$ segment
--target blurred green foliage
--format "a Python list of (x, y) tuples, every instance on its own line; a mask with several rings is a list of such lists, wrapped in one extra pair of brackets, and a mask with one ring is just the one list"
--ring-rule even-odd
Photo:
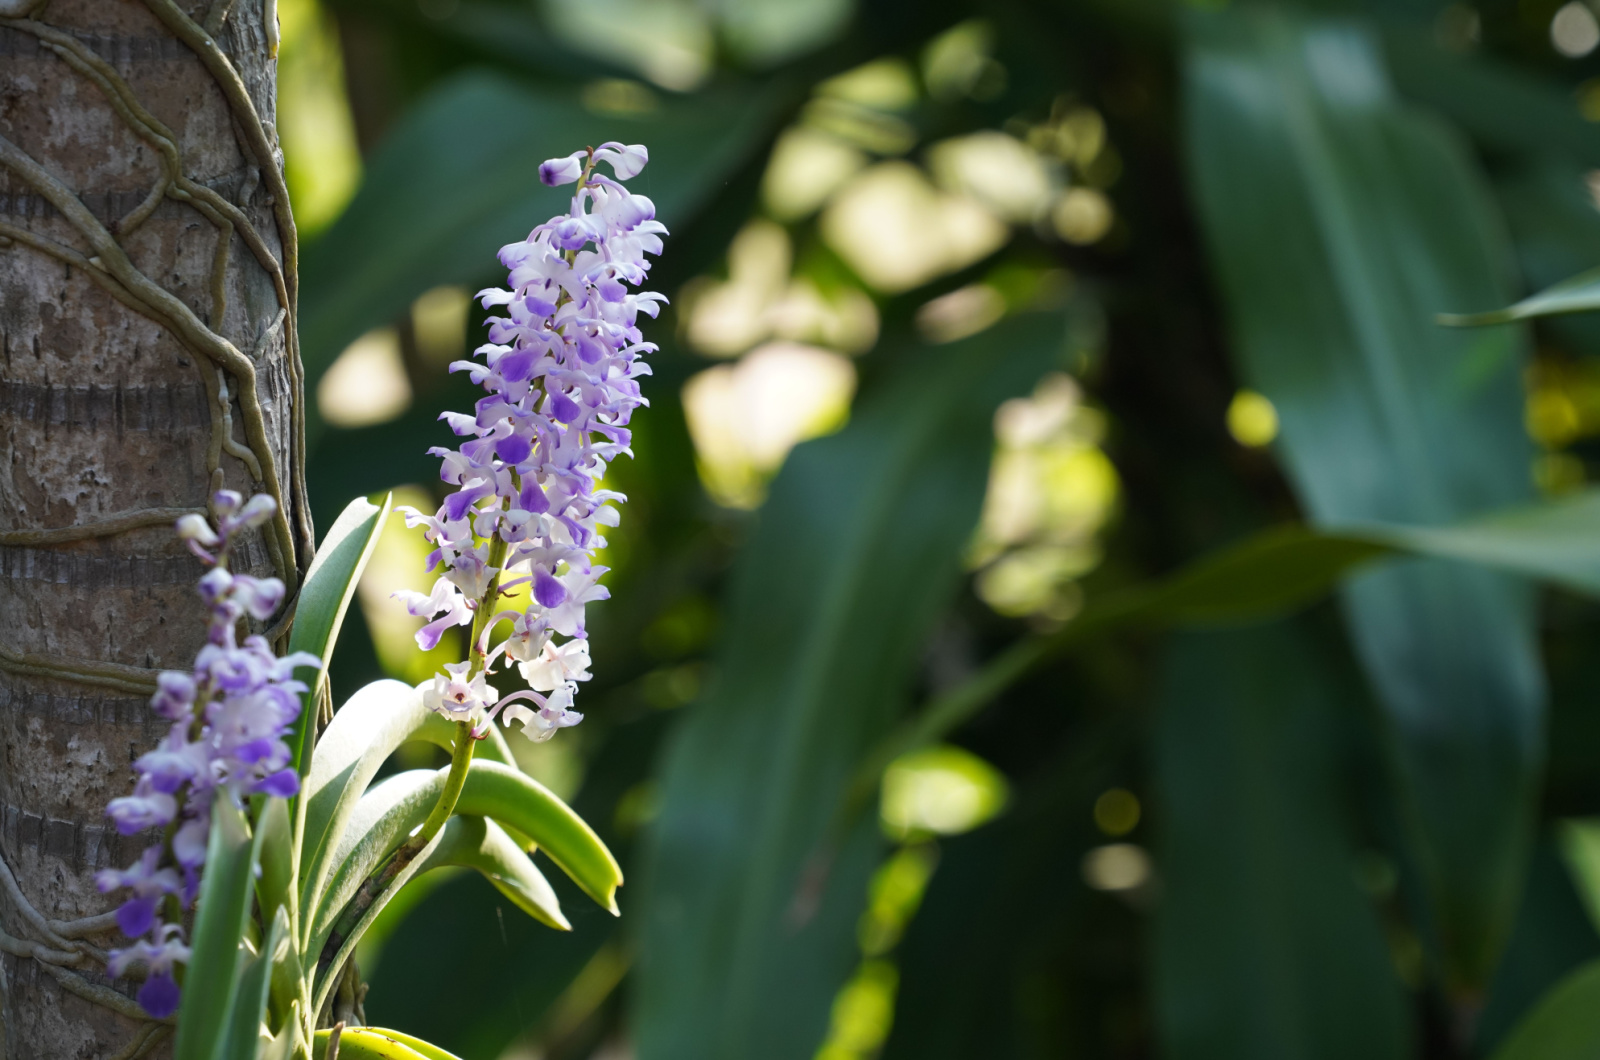
[[(437, 413), (475, 398), (447, 366), (477, 343), (483, 315), (467, 295), (501, 278), (493, 252), (563, 206), (535, 177), (539, 160), (607, 139), (647, 143), (653, 162), (637, 182), (673, 233), (650, 286), (668, 295), (630, 460), (610, 473), (629, 501), (606, 554), (613, 599), (593, 608), (585, 725), (518, 754), (519, 764), (566, 796), (624, 863), (620, 921), (573, 902), (573, 933), (542, 932), (476, 876), (428, 877), (387, 912), (362, 952), (369, 1016), (477, 1060), (1029, 1057), (1425, 1057), (1591, 1055), (1600, 894), (1571, 820), (1600, 815), (1600, 610), (1600, 519), (1593, 495), (1484, 521), (1486, 513), (1582, 489), (1600, 452), (1600, 318), (1569, 315), (1475, 331), (1441, 329), (1435, 315), (1493, 311), (1600, 262), (1600, 24), (1581, 0), (1248, 3), (820, 0), (286, 0), (281, 125), (304, 228), (302, 344), (317, 407), (308, 472), (320, 526), (356, 494), (436, 491)], [(423, 553), (391, 522), (331, 668), (335, 700), (386, 672), (413, 682), (428, 669), (378, 590)], [(407, 745), (405, 768), (437, 752)]]

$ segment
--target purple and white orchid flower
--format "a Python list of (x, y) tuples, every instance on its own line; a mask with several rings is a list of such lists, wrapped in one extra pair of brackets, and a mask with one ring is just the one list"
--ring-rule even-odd
[(132, 835), (150, 829), (167, 829), (167, 837), (147, 848), (129, 870), (101, 870), (96, 880), (101, 892), (132, 891), (117, 912), (118, 925), (135, 943), (110, 952), (108, 968), (116, 976), (133, 964), (144, 964), (147, 976), (137, 1000), (152, 1017), (164, 1018), (176, 1011), (181, 995), (171, 968), (188, 960), (181, 919), (198, 892), (200, 871), (205, 860), (212, 802), (218, 793), (239, 803), (248, 795), (293, 796), (300, 786), (284, 737), (300, 712), (300, 695), (307, 687), (292, 676), (297, 666), (321, 667), (320, 660), (304, 652), (278, 659), (264, 638), (252, 635), (239, 644), (235, 632), (241, 617), (267, 621), (284, 601), (285, 587), (278, 579), (235, 574), (228, 569), (229, 554), (242, 531), (265, 524), (277, 510), (271, 496), (258, 495), (245, 502), (239, 494), (223, 489), (212, 496), (216, 528), (196, 513), (178, 521), (177, 534), (210, 569), (199, 581), (199, 595), (210, 613), (206, 639), (190, 672), (161, 672), (150, 707), (171, 725), (161, 743), (134, 763), (137, 780), (132, 795), (112, 799), (106, 811), (121, 834)]
[[(479, 631), (466, 662), (447, 666), (423, 692), (427, 706), (445, 716), (480, 728), (501, 713), (505, 722), (520, 721), (527, 736), (541, 741), (583, 719), (571, 706), (578, 682), (589, 678), (584, 605), (610, 596), (593, 557), (606, 543), (600, 528), (617, 525), (622, 494), (598, 488), (611, 459), (630, 450), (629, 418), (645, 401), (638, 380), (650, 372), (640, 357), (657, 348), (643, 339), (637, 317), (658, 315), (662, 295), (628, 289), (643, 282), (666, 233), (649, 198), (631, 193), (619, 182), (637, 175), (649, 160), (642, 145), (607, 143), (541, 164), (540, 179), (550, 187), (577, 183), (568, 209), (499, 252), (510, 287), (478, 292), (484, 308), (501, 307), (506, 315), (488, 318), (488, 339), (472, 360), (451, 364), (487, 391), (471, 415), (447, 412), (440, 416), (463, 441), (457, 447), (428, 450), (442, 460), (441, 479), (454, 488), (434, 515), (403, 507), (408, 527), (421, 526), (434, 548), (427, 565), (441, 574), (430, 593), (396, 592), (413, 616), (429, 620), (415, 635), (420, 648), (430, 651), (451, 626), (472, 626)], [(516, 663), (532, 689), (499, 699), (485, 680), (501, 657)], [(496, 610), (501, 595), (526, 585), (530, 602), (522, 609)], [(503, 642), (490, 650), (490, 632), (507, 619), (512, 626)], [(596, 169), (608, 164), (615, 179)]]

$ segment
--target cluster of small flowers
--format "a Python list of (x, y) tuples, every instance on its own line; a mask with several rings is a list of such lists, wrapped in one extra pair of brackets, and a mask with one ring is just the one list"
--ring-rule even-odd
[[(456, 489), (433, 516), (407, 508), (407, 526), (423, 525), (434, 550), (427, 567), (443, 569), (431, 593), (397, 593), (413, 615), (431, 620), (415, 635), (421, 649), (431, 650), (448, 627), (471, 624), (492, 595), (522, 584), (531, 587), (527, 609), (490, 612), (466, 662), (448, 665), (424, 694), (430, 708), (481, 730), (503, 708), (505, 723), (521, 721), (525, 735), (540, 741), (583, 718), (572, 707), (577, 682), (589, 678), (584, 604), (610, 596), (597, 581), (608, 568), (593, 564), (594, 552), (606, 544), (598, 528), (617, 525), (620, 493), (596, 487), (612, 458), (629, 450), (632, 410), (646, 404), (637, 381), (650, 370), (638, 357), (654, 349), (635, 324), (640, 313), (657, 316), (662, 295), (627, 290), (644, 282), (649, 268), (645, 254), (660, 254), (665, 227), (654, 219), (654, 204), (617, 183), (637, 175), (649, 160), (645, 147), (609, 143), (542, 164), (539, 178), (549, 186), (578, 183), (569, 209), (499, 252), (512, 290), (490, 289), (478, 293), (484, 307), (503, 306), (507, 315), (488, 319), (490, 342), (474, 351), (484, 361), (458, 361), (450, 370), (465, 371), (488, 392), (471, 415), (446, 412), (441, 416), (464, 441), (457, 449), (431, 448), (443, 461), (441, 478)], [(531, 690), (500, 699), (485, 679), (501, 651), (518, 665)], [(487, 649), (490, 630), (504, 618), (512, 620), (512, 631), (492, 653)], [(600, 161), (611, 165), (616, 181), (595, 171)], [(511, 701), (531, 699), (537, 710)]]
[(161, 672), (151, 708), (172, 725), (159, 746), (133, 763), (139, 778), (133, 795), (112, 799), (107, 811), (122, 836), (154, 828), (165, 829), (162, 841), (149, 847), (130, 869), (101, 871), (96, 880), (102, 893), (126, 888), (132, 894), (117, 910), (118, 926), (135, 943), (110, 953), (108, 969), (115, 977), (137, 962), (148, 970), (137, 1000), (152, 1017), (163, 1018), (175, 1012), (180, 996), (172, 967), (189, 959), (179, 915), (194, 902), (207, 849), (212, 799), (219, 791), (236, 800), (257, 793), (289, 798), (299, 787), (283, 736), (301, 711), (299, 695), (307, 687), (291, 677), (296, 666), (321, 666), (320, 661), (305, 652), (278, 659), (264, 638), (253, 635), (238, 645), (235, 630), (242, 616), (266, 621), (281, 605), (286, 590), (281, 580), (230, 573), (229, 550), (243, 530), (265, 524), (277, 510), (272, 497), (258, 494), (245, 503), (237, 492), (222, 490), (212, 496), (216, 530), (200, 514), (185, 515), (177, 524), (178, 535), (210, 569), (199, 581), (199, 594), (210, 612), (206, 644), (198, 651), (193, 672)]

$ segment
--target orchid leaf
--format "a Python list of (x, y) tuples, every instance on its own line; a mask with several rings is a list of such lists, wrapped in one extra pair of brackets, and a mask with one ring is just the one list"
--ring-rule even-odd
[(1480, 326), (1502, 324), (1542, 317), (1588, 312), (1600, 310), (1600, 268), (1595, 268), (1571, 277), (1502, 309), (1484, 312), (1460, 314), (1442, 313), (1437, 316), (1438, 322), (1448, 326)]
[(287, 909), (279, 906), (258, 954), (249, 961), (241, 976), (228, 1031), (227, 1041), (221, 1056), (229, 1060), (257, 1060), (274, 968), (289, 945), (289, 925)]
[(377, 865), (424, 822), (442, 791), (447, 770), (412, 770), (391, 777), (366, 792), (356, 806), (331, 860), (333, 868), (325, 886), (311, 892), (306, 914), (312, 925), (307, 937), (306, 952), (317, 956), (343, 909)]
[(476, 870), (519, 908), (538, 921), (558, 930), (571, 931), (571, 925), (560, 909), (559, 899), (544, 876), (516, 841), (494, 821), (474, 816), (455, 816), (446, 824), (443, 838), (418, 875), (442, 866), (459, 866)]
[(330, 658), (345, 615), (361, 575), (377, 543), (393, 497), (387, 494), (381, 506), (375, 506), (362, 497), (351, 501), (329, 529), (303, 581), (295, 602), (295, 616), (289, 643), (289, 652), (308, 652), (323, 661), (320, 673), (302, 667), (296, 672), (311, 688), (302, 698), (302, 710), (285, 739), (292, 752), (292, 764), (303, 778), (307, 773), (316, 729), (315, 722), (318, 691), (326, 683)]
[(411, 1049), (428, 1060), (461, 1060), (456, 1055), (430, 1043), (396, 1030), (376, 1027), (360, 1028), (361, 1033), (386, 1037)]
[(1600, 959), (1580, 966), (1557, 983), (1523, 1019), (1494, 1053), (1492, 1060), (1590, 1060), (1600, 1054)]
[[(338, 1055), (339, 1060), (437, 1060), (432, 1056), (418, 1051), (392, 1033), (373, 1028), (359, 1028), (347, 1027), (340, 1033)], [(316, 1032), (313, 1053), (314, 1060), (325, 1060), (332, 1031), (325, 1029)], [(437, 1055), (450, 1056), (441, 1052)]]
[[(415, 857), (399, 869), (374, 897), (345, 937), (331, 936), (317, 947), (316, 951), (308, 951), (308, 958), (315, 952), (317, 956), (317, 979), (313, 993), (313, 1006), (316, 1011), (321, 1011), (360, 938), (392, 899), (421, 869), (444, 835), (442, 828)], [(324, 963), (319, 955), (328, 945), (337, 945), (332, 959)]]
[[(299, 1003), (297, 998), (286, 1008), (282, 1027), (270, 1041), (262, 1042), (257, 1060), (292, 1060), (305, 1055), (297, 1050), (303, 1040), (300, 1036)], [(292, 943), (290, 949), (293, 953)]]
[[(389, 755), (424, 725), (428, 714), (418, 690), (397, 681), (387, 680), (371, 683), (356, 692), (337, 713), (322, 735), (305, 785), (300, 870), (301, 910), (311, 910), (327, 876), (333, 867), (332, 857), (349, 818), (370, 782)], [(309, 931), (311, 916), (303, 919), (302, 931)]]
[(199, 894), (192, 946), (182, 997), (174, 1060), (218, 1060), (227, 1036), (238, 991), (243, 953), (241, 944), (249, 918), (257, 849), (245, 816), (225, 792), (214, 797), (206, 865)]
[(544, 786), (516, 770), (500, 764), (476, 760), (472, 762), (456, 809), (457, 814), (492, 818), (531, 838), (585, 893), (614, 914), (621, 915), (615, 901), (615, 890), (624, 880), (615, 858), (586, 822)]
[(849, 814), (864, 808), (889, 762), (909, 750), (942, 739), (980, 711), (1008, 687), (1073, 644), (1132, 628), (1211, 627), (1249, 623), (1289, 614), (1325, 596), (1345, 580), (1380, 559), (1408, 555), (1448, 559), (1535, 578), (1593, 597), (1600, 597), (1600, 490), (1587, 490), (1559, 500), (1510, 508), (1452, 526), (1424, 527), (1373, 524), (1325, 532), (1298, 525), (1271, 528), (1198, 559), (1166, 577), (1114, 591), (1092, 601), (1060, 631), (1018, 642), (901, 725), (858, 764)]

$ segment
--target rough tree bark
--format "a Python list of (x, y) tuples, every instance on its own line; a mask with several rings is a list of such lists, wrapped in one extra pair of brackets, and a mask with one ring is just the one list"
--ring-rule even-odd
[(301, 467), (301, 381), (294, 329), (295, 240), (275, 132), (275, 0), (0, 0), (0, 492), (0, 1019), (9, 1060), (127, 1057), (165, 1053), (170, 1028), (142, 1020), (130, 999), (138, 983), (106, 979), (102, 958), (119, 941), (92, 880), (96, 869), (131, 863), (147, 839), (117, 836), (103, 814), (107, 800), (131, 789), (130, 763), (162, 735), (146, 703), (157, 669), (187, 668), (203, 632), (194, 587), (201, 566), (175, 545), (170, 525), (180, 511), (202, 509), (215, 486), (278, 495), (283, 518), (247, 544), (242, 568), (284, 577), (292, 593), (312, 549)]

